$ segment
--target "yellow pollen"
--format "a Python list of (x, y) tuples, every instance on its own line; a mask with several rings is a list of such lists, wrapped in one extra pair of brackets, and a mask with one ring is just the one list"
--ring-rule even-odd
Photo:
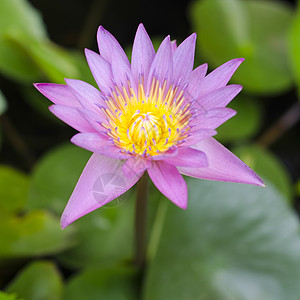
[(191, 114), (189, 108), (190, 104), (186, 100), (183, 91), (178, 91), (178, 87), (170, 86), (167, 91), (167, 84), (165, 81), (161, 86), (157, 80), (153, 79), (148, 96), (146, 96), (143, 83), (141, 82), (138, 87), (138, 94), (136, 95), (134, 91), (129, 85), (120, 89), (117, 86), (107, 102), (107, 107), (104, 111), (108, 120), (108, 124), (102, 124), (108, 129), (107, 133), (112, 139), (114, 144), (121, 149), (121, 152), (128, 153), (133, 155), (152, 156), (162, 153), (170, 149), (183, 142), (186, 137), (189, 130), (189, 121)]

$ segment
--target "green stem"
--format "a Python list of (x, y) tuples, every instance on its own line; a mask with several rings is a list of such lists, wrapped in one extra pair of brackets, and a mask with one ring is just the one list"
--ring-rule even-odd
[(146, 242), (147, 215), (148, 194), (149, 186), (149, 181), (147, 173), (145, 173), (138, 182), (137, 187), (136, 203), (135, 218), (135, 263), (138, 268), (142, 271), (145, 264)]

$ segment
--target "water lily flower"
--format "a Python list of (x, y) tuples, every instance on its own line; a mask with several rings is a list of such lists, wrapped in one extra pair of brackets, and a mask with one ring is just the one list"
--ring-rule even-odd
[(54, 103), (50, 108), (51, 112), (63, 121), (80, 132), (71, 139), (74, 144), (93, 152), (79, 179), (61, 218), (62, 229), (77, 219), (111, 201), (133, 186), (146, 171), (158, 190), (179, 207), (185, 209), (188, 201), (187, 185), (181, 174), (203, 179), (252, 184), (262, 186), (263, 182), (248, 166), (212, 137), (216, 134), (215, 129), (237, 113), (226, 106), (243, 88), (238, 84), (227, 85), (232, 75), (242, 62), (242, 58), (234, 59), (225, 63), (207, 75), (207, 64), (200, 65), (193, 71), (196, 36), (195, 32), (187, 38), (178, 46), (166, 36), (156, 53), (144, 26), (140, 23), (133, 44), (131, 64), (122, 48), (113, 35), (100, 26), (97, 35), (99, 54), (87, 49), (85, 51), (87, 61), (99, 89), (81, 80), (65, 79), (66, 85), (46, 83), (35, 84), (36, 88)]

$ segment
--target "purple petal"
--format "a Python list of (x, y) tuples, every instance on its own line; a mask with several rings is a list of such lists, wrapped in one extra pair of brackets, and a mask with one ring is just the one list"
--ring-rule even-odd
[(88, 63), (94, 78), (100, 90), (106, 94), (110, 93), (111, 88), (115, 87), (114, 86), (112, 79), (113, 77), (112, 73), (111, 66), (105, 59), (96, 53), (88, 49), (85, 49), (85, 53), (86, 57)]
[(136, 174), (140, 174), (140, 173), (145, 171), (149, 166), (150, 165), (150, 161), (145, 159), (142, 157), (137, 156), (135, 157), (130, 158), (123, 164), (122, 168), (123, 172), (124, 172), (125, 176), (131, 177), (135, 175)]
[(172, 78), (173, 62), (171, 49), (170, 38), (168, 35), (163, 41), (160, 46), (155, 56), (152, 64), (150, 68), (147, 86), (147, 92), (148, 92), (152, 83), (153, 77), (157, 78), (160, 83), (163, 84), (164, 80), (171, 80)]
[(167, 163), (175, 166), (192, 167), (207, 167), (208, 163), (207, 158), (204, 152), (191, 148), (179, 148), (178, 151), (177, 155), (173, 157), (170, 156), (163, 160)]
[(171, 43), (171, 49), (173, 55), (174, 53), (177, 48), (177, 44), (176, 40), (172, 40)]
[(102, 106), (106, 106), (106, 104), (101, 93), (101, 92), (91, 85), (85, 82), (80, 80), (70, 79), (65, 79), (66, 83), (80, 103), (82, 107), (93, 112), (102, 114), (102, 112), (99, 107)]
[(200, 129), (215, 129), (232, 117), (237, 113), (233, 109), (227, 108), (215, 108), (201, 114), (196, 118), (192, 120), (191, 124), (195, 126), (189, 131), (192, 133), (199, 130)]
[(98, 132), (102, 134), (103, 134), (107, 132), (107, 128), (106, 128), (102, 126), (103, 122), (105, 125), (107, 122), (106, 118), (101, 114), (97, 113), (97, 114), (90, 111), (88, 111), (82, 108), (78, 108), (78, 110), (84, 119), (88, 121), (93, 128)]
[(131, 68), (134, 78), (138, 79), (141, 74), (144, 78), (144, 82), (147, 82), (149, 71), (153, 60), (155, 55), (155, 51), (151, 41), (143, 25), (144, 24), (140, 24), (137, 30), (133, 45), (131, 63)]
[(197, 99), (197, 103), (198, 103), (203, 107), (207, 109), (210, 109), (224, 107), (241, 91), (242, 87), (242, 86), (233, 84), (233, 85), (226, 86), (215, 90), (208, 94), (204, 95), (204, 96)]
[(191, 72), (187, 79), (188, 83), (188, 89), (189, 93), (193, 96), (191, 97), (194, 98), (198, 95), (200, 91), (199, 89), (201, 80), (204, 78), (207, 72), (208, 67), (207, 63), (206, 63), (199, 66)]
[(187, 76), (192, 72), (194, 63), (195, 44), (196, 42), (196, 34), (194, 33), (187, 38), (180, 44), (176, 50), (173, 55), (173, 77), (174, 83), (176, 83), (181, 79), (184, 83), (185, 81)]
[(152, 163), (151, 167), (148, 168), (148, 172), (151, 179), (160, 192), (163, 194), (175, 204), (181, 208), (186, 209), (187, 205), (187, 187), (186, 183), (183, 178), (175, 167), (162, 161)]
[(96, 131), (86, 119), (82, 117), (82, 116), (78, 109), (77, 109), (73, 107), (62, 105), (53, 105), (49, 107), (49, 109), (53, 114), (64, 122), (78, 131), (83, 132), (96, 132)]
[(130, 178), (125, 177), (122, 170), (123, 161), (113, 159), (97, 154), (93, 154), (84, 169), (65, 209), (61, 218), (61, 227), (64, 228), (74, 221), (92, 211), (104, 205), (121, 195), (136, 183), (142, 174), (139, 174)]
[(158, 161), (166, 159), (168, 157), (172, 157), (176, 156), (178, 152), (178, 148), (172, 148), (174, 149), (170, 149), (165, 152), (161, 153), (158, 153), (158, 154), (151, 157), (151, 160)]
[(200, 141), (209, 137), (211, 137), (217, 134), (217, 133), (215, 130), (211, 129), (199, 129), (199, 130), (192, 132), (192, 134), (188, 137), (187, 137), (185, 142), (183, 143), (182, 144), (183, 147), (191, 146), (196, 144), (200, 142)]
[(98, 133), (78, 133), (72, 137), (71, 142), (80, 147), (90, 151), (93, 152), (101, 154), (116, 159), (127, 159), (129, 155), (123, 154), (121, 153), (119, 148), (118, 148), (109, 142), (107, 137)]
[(101, 26), (100, 26), (97, 33), (97, 38), (100, 55), (111, 64), (113, 60), (117, 57), (130, 67), (130, 65), (129, 61), (124, 51), (118, 42), (113, 35), (106, 30)]
[(73, 94), (68, 86), (60, 84), (44, 83), (36, 83), (38, 84), (34, 84), (34, 85), (41, 93), (55, 104), (64, 105), (74, 107), (81, 107), (81, 106), (77, 99)]
[[(137, 81), (134, 79), (130, 66), (121, 59), (120, 60), (120, 56), (115, 56), (111, 64), (113, 76), (115, 81), (116, 85), (122, 89), (121, 87), (126, 87), (126, 88), (129, 93), (128, 86), (130, 83), (130, 86), (134, 88), (135, 92), (137, 92)], [(131, 95), (130, 93), (128, 94)]]
[(224, 181), (251, 184), (260, 186), (264, 186), (264, 184), (260, 177), (236, 156), (213, 138), (209, 138), (193, 146), (193, 148), (203, 151), (206, 155), (208, 159), (208, 167), (204, 168), (195, 168), (179, 167), (178, 169), (182, 174), (193, 177), (204, 179), (220, 181)]
[(199, 92), (195, 97), (197, 98), (209, 93), (210, 92), (216, 89), (226, 86), (232, 76), (236, 70), (239, 66), (244, 60), (243, 58), (238, 58), (229, 61), (225, 63), (210, 73), (200, 82), (199, 87)]

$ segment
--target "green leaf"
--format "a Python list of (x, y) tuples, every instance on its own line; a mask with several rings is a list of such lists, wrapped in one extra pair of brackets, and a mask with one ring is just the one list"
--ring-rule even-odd
[(105, 206), (77, 220), (74, 224), (76, 231), (77, 242), (76, 246), (59, 255), (58, 258), (63, 264), (73, 268), (101, 266), (116, 262), (120, 262), (132, 259), (133, 247), (133, 221), (134, 203), (133, 198), (125, 194), (124, 198), (117, 198), (121, 199), (122, 203), (113, 207), (109, 207)]
[(51, 106), (52, 102), (38, 91), (33, 85), (22, 85), (24, 86), (20, 86), (20, 90), (22, 93), (24, 99), (31, 107), (33, 109), (40, 114), (57, 123), (57, 124), (60, 123), (60, 120), (52, 114), (49, 110), (49, 106)]
[(10, 31), (21, 31), (25, 35), (34, 37), (37, 39), (42, 39), (47, 37), (46, 31), (40, 14), (28, 1), (24, 0), (1, 0), (0, 21), (0, 36)]
[(243, 146), (234, 148), (234, 153), (239, 156), (242, 160), (256, 172), (261, 176), (266, 183), (270, 182), (273, 186), (277, 188), (280, 193), (288, 200), (291, 201), (292, 199), (292, 185), (290, 176), (283, 164), (279, 161), (277, 157), (267, 150), (257, 145), (252, 145), (248, 146)]
[(53, 262), (47, 261), (37, 261), (28, 265), (18, 273), (16, 277), (9, 284), (6, 290), (10, 292), (16, 293), (19, 297), (30, 300), (58, 300), (62, 299), (63, 289), (63, 284), (61, 276)]
[(71, 235), (72, 231), (71, 229), (62, 231), (59, 226), (59, 222), (58, 218), (54, 217), (50, 214), (43, 211), (33, 211), (27, 214), (15, 216), (5, 216), (1, 218), (0, 237), (0, 242), (1, 246), (0, 251), (0, 261), (8, 258), (33, 256), (51, 254), (57, 253), (67, 248), (74, 243)]
[(0, 292), (0, 300), (20, 300), (22, 299), (18, 298), (13, 294), (8, 294), (1, 291)]
[(300, 8), (298, 4), (298, 7), (293, 19), (289, 34), (289, 49), (290, 63), (298, 88), (299, 91), (300, 87)]
[(47, 37), (41, 16), (26, 0), (2, 0), (0, 6), (0, 55), (3, 59), (0, 60), (0, 71), (16, 79), (29, 82), (38, 78), (40, 74), (36, 67), (25, 53), (13, 43), (11, 43), (10, 36), (15, 34), (22, 35), (24, 40), (42, 40)]
[(227, 121), (219, 127), (217, 129), (218, 134), (217, 137), (218, 140), (225, 143), (230, 142), (237, 140), (243, 140), (251, 138), (256, 133), (260, 126), (262, 116), (260, 107), (255, 99), (250, 98), (241, 96), (239, 96), (227, 106), (237, 111), (237, 113), (234, 117)]
[(4, 166), (0, 166), (0, 215), (4, 215), (8, 213), (16, 213), (21, 212), (24, 207), (26, 203), (27, 199), (28, 190), (29, 184), (29, 180), (28, 176), (19, 171), (9, 167)]
[(7, 101), (4, 95), (0, 89), (0, 115), (1, 115), (6, 111), (7, 107)]
[(64, 300), (98, 299), (113, 300), (131, 300), (138, 299), (134, 284), (135, 274), (132, 269), (116, 267), (109, 269), (89, 269), (72, 278), (67, 284), (65, 292)]
[(57, 45), (46, 39), (39, 41), (41, 40), (30, 39), (23, 36), (21, 32), (13, 32), (9, 37), (11, 43), (23, 50), (34, 63), (41, 73), (51, 81), (58, 83), (64, 83), (64, 78), (68, 77), (73, 78), (79, 78), (79, 72), (73, 58), (70, 53)]
[(299, 279), (300, 275), (300, 244), (298, 219), (291, 211), (278, 193), (272, 187), (264, 188), (247, 185), (196, 180), (191, 178), (188, 182), (189, 194), (189, 203), (188, 208), (185, 212), (165, 200), (168, 206), (164, 222), (161, 226), (161, 233), (155, 257), (150, 262), (144, 290), (144, 299), (169, 299), (229, 300), (233, 299), (246, 300), (294, 300), (299, 299), (300, 293)]
[(36, 165), (32, 175), (32, 179), (30, 183), (27, 209), (46, 208), (50, 209), (60, 214), (61, 214), (70, 196), (83, 169), (91, 154), (87, 151), (73, 145), (67, 144), (58, 147), (46, 154)]
[(213, 66), (215, 67), (233, 58), (244, 57), (246, 60), (239, 69), (236, 76), (238, 82), (242, 84), (247, 91), (263, 94), (283, 92), (290, 87), (292, 83), (289, 68), (287, 53), (286, 40), (287, 32), (291, 22), (292, 16), (292, 11), (289, 5), (283, 2), (275, 1), (261, 1), (255, 0), (249, 1), (229, 0), (225, 1), (221, 0), (198, 0), (192, 4), (190, 11), (193, 26), (198, 35), (198, 48)]
[(53, 82), (64, 83), (64, 77), (76, 78), (80, 77), (80, 73), (71, 53), (51, 42), (48, 38), (44, 28), (43, 22), (38, 12), (24, 0), (3, 0), (0, 5), (0, 57), (6, 58), (0, 61), (0, 70), (7, 75), (19, 80), (30, 82), (35, 81), (44, 76)]
[[(132, 253), (132, 233), (133, 208), (132, 193), (130, 192), (123, 195), (99, 210), (89, 214), (80, 219), (70, 226), (76, 228), (76, 236), (77, 242), (76, 246), (70, 249), (59, 256), (60, 261), (64, 264), (74, 268), (86, 266), (87, 265), (92, 266), (105, 264), (111, 261), (128, 259)], [(60, 215), (64, 208), (90, 155), (90, 152), (69, 144), (58, 147), (48, 153), (37, 165), (33, 173), (29, 191), (28, 209), (46, 208), (54, 211)]]

